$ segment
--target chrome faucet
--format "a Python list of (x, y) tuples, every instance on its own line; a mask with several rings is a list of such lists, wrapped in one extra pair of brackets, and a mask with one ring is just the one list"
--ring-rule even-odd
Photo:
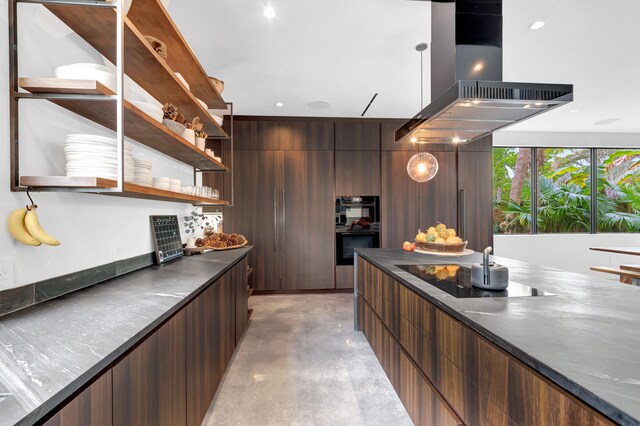
[(490, 267), (495, 265), (494, 261), (490, 263), (489, 256), (492, 251), (493, 250), (491, 246), (488, 246), (483, 252), (483, 271), (484, 285), (489, 286), (490, 286)]

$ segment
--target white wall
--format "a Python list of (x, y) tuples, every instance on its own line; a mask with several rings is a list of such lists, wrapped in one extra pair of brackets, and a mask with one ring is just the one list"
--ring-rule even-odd
[[(617, 280), (616, 276), (590, 271), (590, 266), (618, 266), (622, 264), (640, 264), (640, 257), (617, 255), (590, 251), (588, 247), (601, 246), (640, 246), (640, 234), (554, 234), (552, 235), (494, 235), (494, 246), (496, 255), (507, 257), (536, 264), (545, 265), (574, 272), (589, 274), (599, 278)], [(495, 134), (493, 140), (495, 146), (547, 146), (640, 148), (640, 134), (618, 133), (584, 133), (503, 131)]]
[[(34, 193), (41, 222), (46, 230), (62, 241), (59, 247), (29, 247), (15, 242), (6, 229), (4, 221), (11, 211), (28, 203), (25, 193), (10, 193), (9, 159), (8, 64), (8, 25), (7, 0), (0, 0), (0, 7), (0, 57), (0, 128), (3, 134), (0, 150), (0, 257), (13, 259), (16, 286), (26, 284), (153, 251), (148, 215), (154, 214), (181, 214), (191, 210), (189, 205), (88, 194), (62, 193)], [(21, 162), (22, 174), (64, 174), (64, 155), (62, 151), (64, 135), (68, 133), (92, 133), (108, 135), (112, 133), (46, 101), (21, 101)], [(71, 34), (61, 23), (41, 6), (21, 4), (20, 59), (20, 76), (52, 76), (55, 66), (78, 62), (90, 62), (101, 63), (101, 56), (75, 34)], [(165, 156), (137, 145), (135, 155), (153, 159), (154, 176), (173, 176), (187, 182), (192, 178), (192, 169)]]

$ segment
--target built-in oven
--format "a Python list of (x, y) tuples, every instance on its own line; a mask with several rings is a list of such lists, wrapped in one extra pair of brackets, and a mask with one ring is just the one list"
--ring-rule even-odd
[(344, 232), (336, 231), (336, 265), (353, 265), (354, 261), (354, 249), (359, 248), (379, 248), (379, 231), (370, 230), (368, 231), (357, 231), (353, 232), (343, 231)]
[(380, 222), (379, 215), (379, 196), (342, 196), (337, 198), (336, 199), (336, 225), (349, 225), (351, 222), (363, 219), (372, 224)]

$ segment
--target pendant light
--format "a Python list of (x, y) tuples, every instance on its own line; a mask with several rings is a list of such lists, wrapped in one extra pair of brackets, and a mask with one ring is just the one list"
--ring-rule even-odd
[[(422, 152), (412, 156), (407, 165), (407, 173), (414, 181), (422, 183), (433, 179), (437, 174), (439, 165), (436, 158), (431, 154), (426, 152)], [(415, 46), (416, 51), (420, 52), (420, 79), (421, 87), (420, 91), (421, 111), (423, 107), (423, 95), (424, 91), (423, 86), (423, 53), (429, 46), (425, 43), (421, 43)]]
[(431, 180), (437, 174), (439, 166), (436, 158), (432, 154), (425, 152), (415, 154), (411, 157), (407, 165), (407, 171), (409, 175), (414, 181), (422, 183)]

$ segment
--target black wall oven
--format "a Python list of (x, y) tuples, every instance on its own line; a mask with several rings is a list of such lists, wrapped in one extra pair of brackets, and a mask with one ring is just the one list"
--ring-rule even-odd
[(342, 232), (338, 231), (336, 234), (336, 265), (353, 265), (354, 261), (354, 249), (359, 248), (379, 248), (379, 231), (370, 231)]

